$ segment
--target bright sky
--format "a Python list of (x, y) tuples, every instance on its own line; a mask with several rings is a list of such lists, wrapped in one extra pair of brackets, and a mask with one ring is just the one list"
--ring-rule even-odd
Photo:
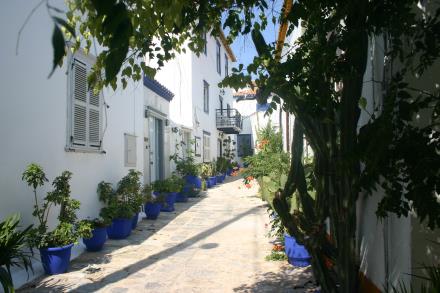
[[(241, 63), (244, 64), (244, 68), (251, 63), (254, 57), (257, 54), (253, 43), (250, 34), (245, 36), (239, 36), (234, 42), (231, 47), (237, 59), (237, 65)], [(274, 0), (272, 1), (268, 1), (269, 8), (267, 12), (268, 22), (266, 29), (263, 33), (266, 43), (271, 43), (276, 41), (278, 34), (279, 23), (273, 24), (271, 20), (273, 14), (275, 16), (278, 18), (280, 13), (283, 2), (282, 0)], [(224, 32), (227, 34), (227, 31)]]

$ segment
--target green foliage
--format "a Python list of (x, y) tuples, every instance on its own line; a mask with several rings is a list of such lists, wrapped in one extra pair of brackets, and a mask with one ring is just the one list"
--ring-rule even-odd
[[(36, 164), (30, 164), (24, 172), (22, 178), (33, 188), (35, 201), (33, 215), (39, 221), (38, 226), (30, 231), (31, 235), (30, 240), (31, 245), (38, 248), (55, 247), (64, 246), (72, 243), (76, 243), (80, 237), (90, 237), (91, 229), (90, 225), (77, 220), (76, 212), (80, 209), (80, 201), (71, 198), (70, 181), (72, 173), (68, 171), (63, 171), (61, 175), (56, 177), (53, 181), (52, 185), (54, 189), (47, 193), (40, 207), (38, 201), (38, 197), (36, 192), (36, 188), (43, 185), (47, 180), (41, 167)], [(60, 211), (58, 217), (59, 223), (54, 230), (48, 231), (47, 221), (52, 206), (60, 206)]]
[(232, 140), (230, 136), (229, 136), (225, 138), (224, 137), (223, 133), (220, 137), (223, 148), (223, 152), (222, 156), (229, 162), (231, 162), (233, 161), (235, 157), (235, 153), (236, 149), (235, 147), (236, 143), (234, 140)]
[(142, 174), (141, 172), (130, 169), (128, 174), (121, 179), (118, 184), (116, 191), (116, 197), (121, 198), (123, 202), (127, 202), (130, 206), (131, 210), (135, 212), (138, 212), (143, 202), (143, 197), (141, 191), (142, 186), (141, 185), (140, 178)]
[(427, 276), (412, 276), (423, 280), (423, 284), (420, 285), (420, 288), (416, 288), (412, 285), (408, 288), (402, 281), (397, 287), (392, 285), (391, 292), (394, 293), (435, 293), (440, 292), (440, 265), (434, 266), (423, 266), (423, 270), (425, 271)]
[(265, 260), (268, 261), (284, 261), (288, 260), (288, 258), (284, 251), (276, 251), (272, 250), (270, 254), (265, 257)]
[(176, 144), (175, 149), (175, 154), (173, 154), (170, 158), (176, 165), (176, 172), (182, 176), (190, 175), (194, 176), (198, 176), (199, 174), (199, 170), (196, 163), (195, 162), (194, 155), (192, 149), (193, 149), (191, 146), (192, 144), (186, 147), (186, 152), (187, 153), (182, 156), (180, 154), (180, 147), (185, 145), (186, 144), (182, 141), (181, 140), (180, 144)]
[(208, 162), (204, 162), (206, 163), (202, 163), (199, 165), (200, 171), (200, 176), (204, 179), (206, 180), (206, 178), (211, 177), (216, 175), (215, 164), (216, 163)]
[(85, 219), (81, 221), (82, 223), (91, 227), (91, 229), (102, 228), (104, 228), (110, 225), (111, 222), (107, 219), (105, 219), (101, 217), (97, 218), (91, 219)]
[(226, 173), (226, 172), (230, 165), (230, 162), (224, 157), (218, 157), (216, 161), (216, 169), (218, 173), (222, 174)]
[(111, 183), (102, 181), (98, 185), (97, 193), (99, 198), (106, 206), (102, 208), (100, 214), (106, 221), (110, 221), (115, 218), (131, 218), (137, 212), (144, 201), (144, 195), (142, 192), (142, 187), (140, 181), (141, 172), (131, 169), (128, 174), (121, 179), (118, 183), (116, 190), (114, 190)]
[(24, 268), (28, 272), (33, 270), (32, 265), (31, 258), (33, 254), (32, 250), (29, 250), (28, 243), (32, 226), (29, 226), (23, 230), (18, 230), (20, 222), (20, 214), (13, 214), (0, 223), (0, 282), (3, 288), (4, 292), (10, 293), (14, 292), (14, 286), (12, 281), (11, 270), (12, 267), (17, 267)]
[(180, 192), (185, 184), (185, 181), (177, 175), (173, 174), (171, 177), (164, 180), (158, 180), (154, 182), (153, 182), (152, 186), (153, 190), (160, 193), (179, 192)]
[(260, 129), (257, 133), (257, 147), (258, 151), (255, 155), (245, 158), (244, 160), (248, 165), (244, 172), (244, 178), (251, 176), (255, 178), (261, 178), (265, 176), (268, 176), (273, 173), (278, 177), (282, 174), (287, 174), (289, 167), (289, 155), (285, 152), (283, 150), (281, 133), (277, 132), (269, 122), (264, 128)]

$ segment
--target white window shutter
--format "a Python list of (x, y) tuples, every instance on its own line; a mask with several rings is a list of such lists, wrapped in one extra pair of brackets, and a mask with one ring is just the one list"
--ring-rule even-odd
[(87, 70), (86, 65), (79, 61), (75, 59), (73, 68), (74, 72), (73, 83), (73, 103), (72, 107), (73, 113), (72, 118), (72, 132), (71, 141), (73, 145), (86, 146), (87, 134)]
[(100, 114), (100, 93), (94, 93), (93, 89), (89, 89), (89, 108), (88, 112), (89, 116), (89, 123), (88, 127), (89, 133), (88, 137), (89, 141), (89, 146), (94, 147), (100, 147), (100, 141), (101, 143), (100, 136), (101, 123)]

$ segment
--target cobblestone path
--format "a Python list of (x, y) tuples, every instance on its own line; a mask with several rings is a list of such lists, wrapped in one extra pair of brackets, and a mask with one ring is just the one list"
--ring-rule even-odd
[(292, 267), (284, 262), (265, 261), (265, 256), (270, 253), (271, 245), (266, 236), (269, 222), (265, 205), (257, 196), (256, 186), (246, 190), (238, 177), (229, 177), (226, 182), (207, 191), (198, 198), (191, 198), (188, 203), (176, 203), (176, 213), (161, 213), (158, 220), (142, 220), (129, 238), (124, 240), (108, 240), (102, 252), (85, 253), (73, 261), (68, 273), (60, 275), (42, 277), (23, 288), (20, 292), (186, 292), (308, 292), (304, 287), (308, 287), (311, 282), (310, 268), (301, 269)]

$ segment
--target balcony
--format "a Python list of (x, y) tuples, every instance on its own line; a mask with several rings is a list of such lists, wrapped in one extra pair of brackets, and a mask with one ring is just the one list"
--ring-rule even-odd
[(216, 126), (218, 130), (223, 132), (227, 134), (237, 134), (241, 132), (242, 126), (242, 118), (240, 113), (235, 109), (216, 109)]

